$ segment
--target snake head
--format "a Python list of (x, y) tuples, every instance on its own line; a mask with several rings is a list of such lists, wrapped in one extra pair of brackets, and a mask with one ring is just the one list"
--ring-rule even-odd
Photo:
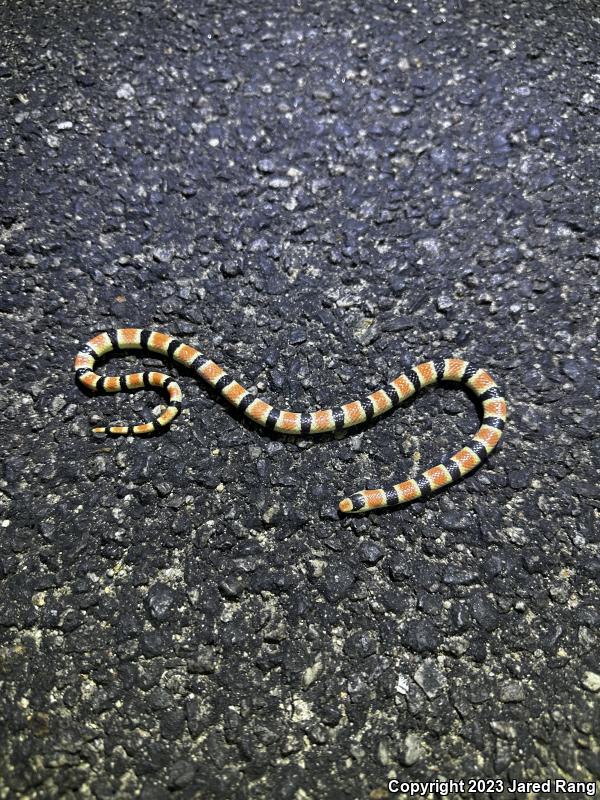
[(348, 514), (359, 513), (364, 509), (365, 511), (366, 499), (362, 492), (358, 492), (342, 500), (339, 504), (338, 508), (341, 513)]

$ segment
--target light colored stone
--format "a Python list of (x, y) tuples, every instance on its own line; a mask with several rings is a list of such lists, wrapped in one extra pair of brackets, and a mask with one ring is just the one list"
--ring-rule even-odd
[(582, 682), (584, 687), (590, 691), (595, 692), (595, 693), (600, 691), (600, 675), (591, 671), (587, 671), (584, 675)]

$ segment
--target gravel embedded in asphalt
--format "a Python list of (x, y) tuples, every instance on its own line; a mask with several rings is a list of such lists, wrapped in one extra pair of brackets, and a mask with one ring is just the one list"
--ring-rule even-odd
[[(296, 800), (386, 799), (388, 779), (495, 778), (592, 780), (600, 775), (599, 648), (600, 509), (598, 414), (598, 23), (595, 3), (387, 2), (160, 3), (68, 4), (14, 0), (0, 19), (0, 355), (2, 444), (0, 568), (0, 800), (60, 798), (288, 798)], [(153, 439), (94, 439), (89, 421), (147, 420), (162, 398), (150, 393), (87, 398), (74, 383), (71, 363), (78, 346), (98, 330), (129, 325), (160, 329), (196, 346), (273, 403), (298, 410), (335, 405), (365, 394), (422, 359), (455, 355), (490, 369), (508, 397), (510, 416), (503, 445), (478, 472), (426, 502), (362, 518), (339, 518), (336, 503), (351, 491), (399, 480), (453, 452), (477, 428), (477, 408), (460, 390), (434, 389), (362, 431), (301, 441), (264, 433), (232, 411), (190, 375), (181, 374), (184, 411), (168, 433)], [(165, 364), (145, 354), (109, 360), (111, 373)]]

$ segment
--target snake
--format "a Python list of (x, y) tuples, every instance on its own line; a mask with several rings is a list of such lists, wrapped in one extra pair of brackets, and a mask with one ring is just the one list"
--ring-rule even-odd
[(169, 427), (182, 409), (182, 391), (173, 377), (154, 370), (103, 377), (94, 371), (96, 360), (113, 351), (145, 350), (164, 356), (196, 373), (231, 405), (255, 423), (269, 431), (295, 436), (321, 434), (339, 431), (363, 424), (397, 407), (422, 389), (444, 381), (458, 383), (470, 390), (481, 404), (483, 411), (480, 427), (464, 447), (415, 477), (381, 488), (359, 490), (338, 502), (341, 514), (355, 514), (399, 505), (428, 497), (439, 489), (453, 484), (478, 467), (495, 450), (502, 438), (507, 417), (507, 402), (497, 384), (488, 372), (460, 358), (452, 357), (419, 363), (367, 397), (332, 408), (301, 412), (278, 409), (246, 389), (227, 371), (195, 348), (166, 333), (140, 328), (121, 328), (100, 332), (81, 347), (75, 358), (74, 368), (77, 381), (90, 392), (115, 394), (119, 392), (152, 389), (165, 392), (169, 403), (154, 421), (131, 425), (112, 425), (92, 428), (94, 433), (116, 436), (147, 436)]

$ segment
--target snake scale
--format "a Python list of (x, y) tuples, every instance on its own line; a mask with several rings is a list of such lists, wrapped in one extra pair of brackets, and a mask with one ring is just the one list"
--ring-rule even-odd
[(502, 436), (507, 414), (507, 404), (499, 388), (488, 372), (458, 358), (448, 358), (421, 363), (365, 398), (328, 409), (300, 413), (277, 409), (248, 391), (220, 366), (203, 355), (196, 349), (165, 333), (136, 328), (124, 328), (100, 333), (82, 346), (75, 359), (74, 367), (77, 380), (90, 391), (112, 393), (150, 388), (165, 390), (168, 395), (168, 406), (153, 422), (131, 425), (115, 425), (93, 428), (94, 432), (116, 435), (147, 435), (169, 426), (180, 412), (182, 396), (180, 388), (174, 379), (158, 371), (147, 371), (115, 376), (100, 376), (94, 370), (96, 360), (112, 351), (147, 350), (167, 357), (197, 373), (217, 392), (254, 422), (270, 431), (293, 435), (309, 435), (337, 431), (355, 426), (377, 417), (398, 406), (421, 389), (443, 380), (460, 383), (472, 390), (483, 406), (482, 424), (468, 443), (457, 452), (419, 475), (388, 487), (358, 491), (340, 501), (339, 510), (344, 513), (358, 513), (396, 505), (427, 497), (439, 489), (455, 482), (481, 464), (497, 446)]

